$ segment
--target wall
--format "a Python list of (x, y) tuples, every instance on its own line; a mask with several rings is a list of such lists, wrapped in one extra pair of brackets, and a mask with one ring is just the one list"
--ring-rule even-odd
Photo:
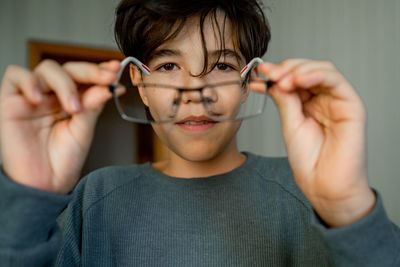
[(3, 38), (0, 44), (0, 73), (3, 73), (6, 66), (11, 63), (23, 65), (27, 65), (27, 40), (32, 38), (53, 41), (114, 48), (113, 28), (114, 14), (114, 9), (119, 0), (71, 0), (67, 1), (57, 0), (2, 0), (0, 3), (0, 31)]
[[(400, 133), (399, 113), (397, 104), (400, 98), (400, 17), (400, 1), (396, 0), (377, 1), (373, 0), (267, 0), (270, 9), (267, 13), (271, 23), (273, 36), (270, 49), (265, 58), (273, 62), (279, 62), (287, 58), (296, 57), (332, 60), (354, 85), (365, 102), (369, 114), (368, 129), (368, 166), (371, 185), (379, 190), (383, 196), (385, 205), (391, 218), (400, 225), (399, 193), (400, 183), (398, 171), (400, 144), (398, 140)], [(118, 0), (71, 0), (67, 1), (55, 0), (0, 0), (0, 33), (2, 37), (0, 44), (0, 75), (7, 65), (13, 63), (26, 66), (27, 52), (26, 41), (31, 38), (99, 46), (114, 47), (112, 27), (114, 9)], [(281, 135), (279, 118), (275, 106), (270, 101), (265, 116), (244, 122), (239, 137), (239, 144), (242, 149), (265, 155), (279, 156), (286, 154)]]
[[(400, 176), (398, 171), (400, 146), (400, 114), (399, 110), (400, 84), (400, 1), (396, 0), (377, 1), (373, 0), (265, 0), (266, 4), (270, 10), (266, 12), (272, 28), (272, 42), (265, 59), (274, 62), (278, 62), (291, 57), (331, 60), (345, 75), (349, 79), (363, 99), (367, 108), (368, 116), (368, 167), (370, 184), (383, 195), (384, 203), (391, 219), (400, 225), (400, 211), (399, 204)], [(286, 155), (285, 149), (281, 136), (279, 116), (276, 109), (271, 100), (263, 117), (248, 121), (243, 124), (239, 137), (240, 149), (253, 151), (263, 155), (274, 156)]]

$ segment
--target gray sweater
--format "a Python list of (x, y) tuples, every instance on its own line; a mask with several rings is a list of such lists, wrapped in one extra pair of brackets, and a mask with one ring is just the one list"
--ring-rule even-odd
[(400, 266), (400, 229), (386, 217), (380, 196), (374, 209), (368, 216), (353, 224), (342, 228), (328, 229), (314, 212), (310, 204), (295, 184), (286, 158), (266, 158), (247, 153), (248, 159), (242, 166), (228, 173), (205, 178), (181, 179), (167, 176), (153, 169), (149, 163), (125, 167), (109, 167), (94, 172), (82, 179), (71, 195), (65, 196), (43, 192), (14, 183), (1, 172), (0, 179), (0, 266), (97, 266), (325, 266)]

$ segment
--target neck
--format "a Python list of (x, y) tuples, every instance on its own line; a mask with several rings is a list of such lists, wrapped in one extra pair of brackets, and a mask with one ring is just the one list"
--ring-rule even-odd
[(181, 178), (206, 177), (221, 174), (231, 171), (243, 164), (246, 160), (246, 156), (238, 151), (236, 140), (233, 140), (231, 144), (223, 151), (212, 158), (204, 161), (191, 161), (183, 158), (171, 151), (169, 151), (168, 160), (154, 163), (153, 167), (159, 171), (167, 175)]

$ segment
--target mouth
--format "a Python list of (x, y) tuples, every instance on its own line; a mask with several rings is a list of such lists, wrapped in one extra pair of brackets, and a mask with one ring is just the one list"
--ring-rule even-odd
[(175, 124), (177, 125), (182, 129), (186, 131), (193, 132), (203, 132), (208, 130), (215, 126), (217, 122), (206, 116), (189, 116), (179, 121)]

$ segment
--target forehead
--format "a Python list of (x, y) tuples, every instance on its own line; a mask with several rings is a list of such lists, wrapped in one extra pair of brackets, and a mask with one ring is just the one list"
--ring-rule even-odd
[[(232, 30), (232, 26), (229, 19), (221, 12), (216, 12), (215, 15), (209, 14), (202, 23), (199, 15), (186, 20), (176, 36), (159, 46), (154, 52), (156, 55), (159, 50), (169, 49), (180, 50), (192, 54), (194, 53), (203, 55), (206, 48), (207, 53), (215, 51), (227, 50), (234, 51), (240, 61), (243, 60), (243, 56), (238, 49), (236, 34)], [(172, 35), (179, 27), (180, 23), (178, 22), (171, 30)]]

